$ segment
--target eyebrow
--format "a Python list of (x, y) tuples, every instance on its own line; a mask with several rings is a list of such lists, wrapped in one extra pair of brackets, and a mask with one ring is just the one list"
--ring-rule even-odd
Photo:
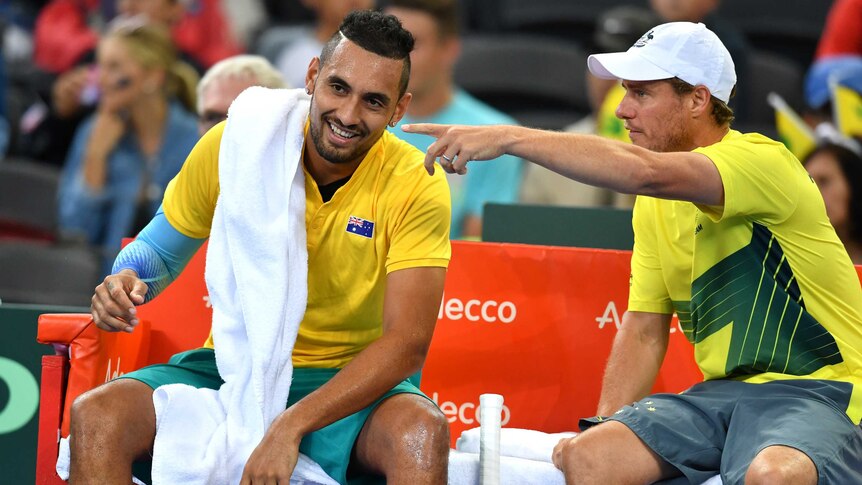
[[(391, 101), (390, 97), (384, 93), (376, 92), (366, 92), (368, 93), (363, 93), (362, 98), (368, 100), (377, 99), (384, 105), (389, 105)], [(352, 87), (347, 81), (340, 77), (336, 75), (331, 75), (326, 78), (329, 83), (335, 83), (340, 84), (345, 86), (349, 89), (352, 89)]]

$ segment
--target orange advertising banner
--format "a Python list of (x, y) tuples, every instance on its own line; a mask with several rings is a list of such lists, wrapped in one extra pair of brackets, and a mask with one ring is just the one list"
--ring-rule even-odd
[[(577, 430), (578, 418), (595, 415), (605, 364), (627, 303), (631, 252), (508, 244), (453, 242), (453, 253), (433, 341), (423, 372), (422, 388), (441, 408), (448, 417), (453, 441), (463, 430), (478, 426), (477, 413), (480, 393), (496, 393), (504, 396), (503, 425), (552, 432)], [(673, 321), (669, 349), (654, 391), (678, 392), (701, 380), (702, 375), (694, 363), (691, 346)]]
[[(630, 252), (605, 250), (453, 241), (453, 252), (431, 348), (424, 368), (421, 388), (438, 404), (449, 419), (453, 443), (463, 430), (478, 426), (477, 413), (480, 393), (497, 393), (505, 396), (503, 425), (548, 431), (576, 430), (578, 418), (595, 414), (604, 367), (627, 304)], [(205, 248), (201, 249), (180, 277), (154, 301), (141, 307), (138, 314), (151, 322), (150, 362), (165, 362), (174, 352), (200, 346), (208, 335), (212, 315), (204, 282)], [(693, 361), (692, 348), (673, 322), (668, 353), (654, 390), (678, 392), (703, 378)]]

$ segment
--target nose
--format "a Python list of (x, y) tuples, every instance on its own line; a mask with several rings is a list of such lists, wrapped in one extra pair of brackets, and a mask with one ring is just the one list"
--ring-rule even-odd
[(343, 102), (336, 111), (336, 115), (340, 123), (346, 127), (348, 127), (359, 123), (360, 119), (360, 106), (361, 100), (357, 97), (353, 97), (351, 96), (344, 100)]
[(627, 91), (623, 98), (620, 102), (615, 111), (615, 115), (619, 118), (625, 120), (630, 119), (634, 117), (634, 113), (633, 106), (630, 99), (630, 93)]

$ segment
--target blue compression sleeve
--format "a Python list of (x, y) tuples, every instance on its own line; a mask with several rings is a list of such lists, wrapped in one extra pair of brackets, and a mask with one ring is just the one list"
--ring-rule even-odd
[(124, 269), (132, 269), (137, 273), (139, 278), (147, 284), (148, 290), (144, 302), (150, 301), (168, 286), (183, 269), (205, 240), (192, 238), (184, 235), (171, 226), (161, 207), (150, 222), (141, 232), (135, 240), (128, 245), (118, 254), (112, 269), (113, 275)]

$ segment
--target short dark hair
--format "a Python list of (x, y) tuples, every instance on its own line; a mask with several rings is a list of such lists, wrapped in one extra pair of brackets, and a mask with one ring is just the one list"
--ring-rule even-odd
[[(712, 106), (712, 110), (711, 114), (713, 118), (719, 126), (729, 126), (734, 121), (735, 117), (731, 108), (723, 101), (711, 95)], [(687, 82), (679, 78), (672, 78), (669, 81), (677, 94), (680, 95), (689, 93), (693, 91), (695, 87)], [(733, 86), (730, 96), (731, 100), (736, 94), (736, 86)]]
[(414, 38), (408, 31), (403, 28), (399, 20), (394, 16), (371, 10), (358, 10), (347, 15), (341, 24), (338, 31), (329, 39), (323, 48), (320, 57), (320, 66), (326, 64), (337, 46), (341, 42), (342, 36), (365, 50), (387, 58), (404, 61), (402, 74), (399, 85), (399, 99), (406, 92), (410, 73), (410, 54), (414, 46)]
[[(843, 175), (846, 179), (850, 189), (850, 199), (848, 205), (848, 232), (853, 241), (862, 243), (862, 223), (859, 218), (862, 217), (862, 157), (849, 148), (837, 143), (827, 142), (821, 144), (805, 157), (802, 162), (805, 166), (816, 155), (823, 153), (829, 154), (837, 161)], [(853, 139), (858, 145), (861, 140)]]
[(460, 35), (461, 17), (458, 0), (381, 0), (378, 4), (381, 9), (389, 7), (401, 8), (418, 11), (428, 15), (432, 18), (437, 28), (438, 34), (442, 39)]

